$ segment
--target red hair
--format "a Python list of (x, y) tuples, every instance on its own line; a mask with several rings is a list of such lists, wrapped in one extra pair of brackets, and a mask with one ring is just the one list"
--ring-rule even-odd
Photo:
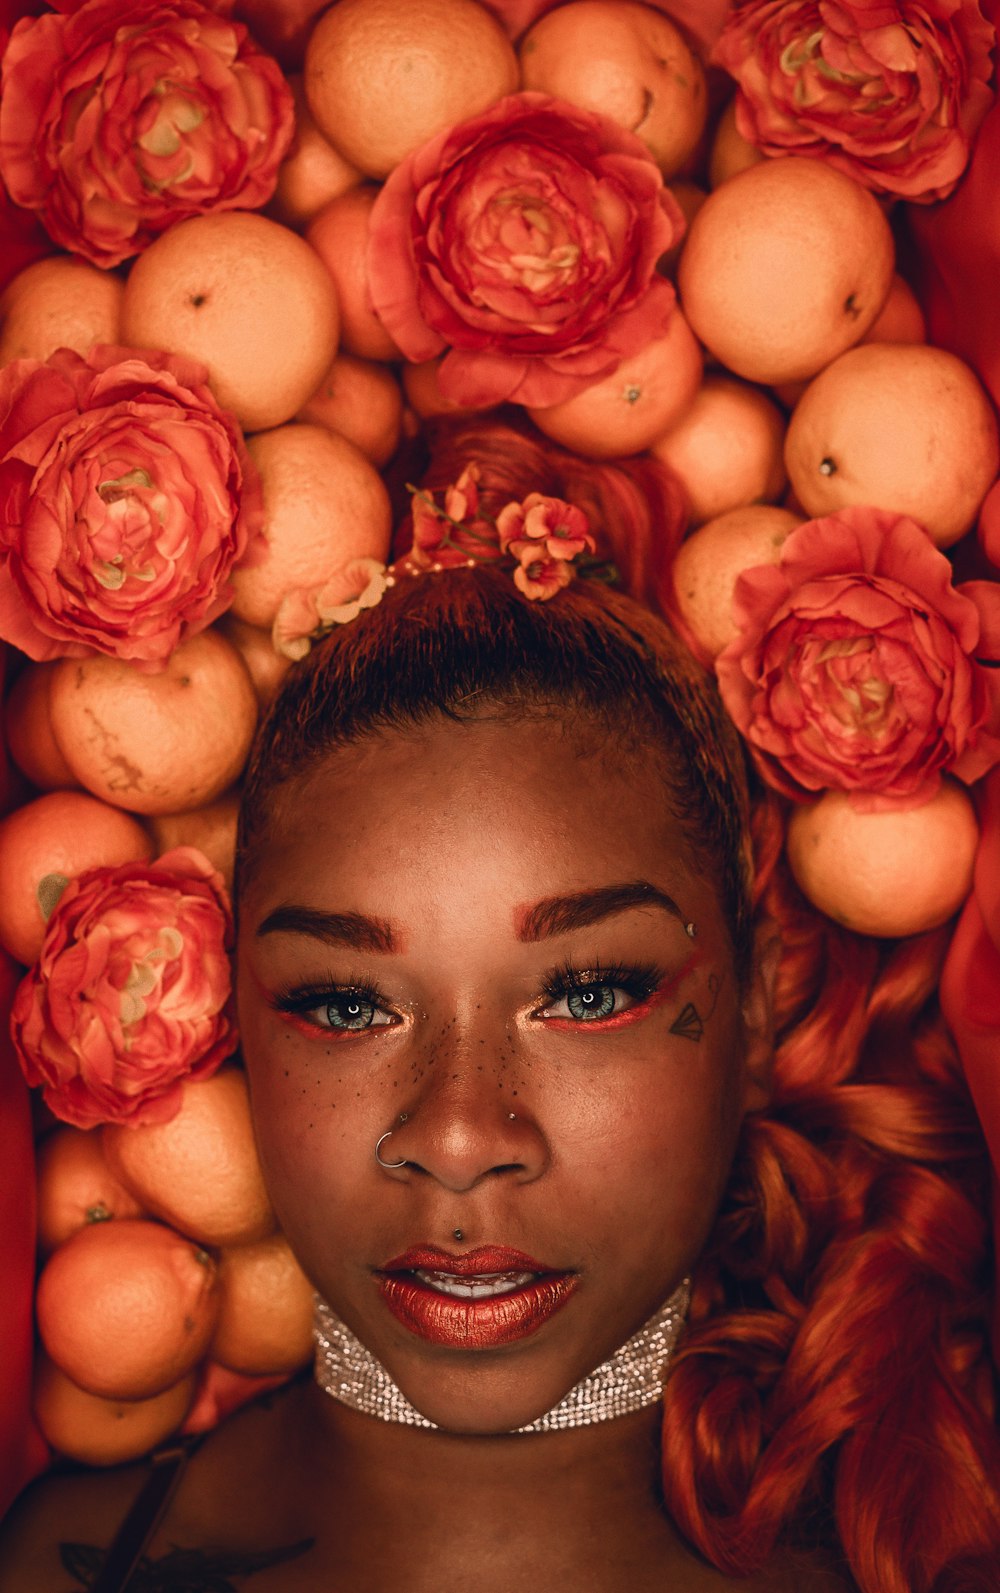
[[(753, 816), (754, 906), (782, 928), (773, 1098), (767, 1111), (746, 1117), (724, 1202), (696, 1273), (690, 1322), (666, 1386), (663, 1417), (663, 1499), (677, 1525), (712, 1563), (729, 1574), (753, 1574), (782, 1543), (825, 1541), (841, 1551), (863, 1593), (970, 1593), (1000, 1587), (1000, 1443), (994, 1425), (994, 1383), (987, 1345), (989, 1260), (986, 1147), (935, 997), (947, 930), (890, 945), (847, 933), (808, 907), (783, 864), (785, 806), (761, 793)], [(710, 679), (663, 624), (620, 595), (578, 578), (550, 604), (524, 602), (503, 570), (494, 566), (399, 582), (381, 603), (326, 638), (290, 676), (259, 735), (243, 795), (239, 874), (249, 869), (282, 782), (378, 724), (404, 722), (497, 694), (530, 702), (540, 691), (597, 712), (612, 699), (645, 735), (668, 723), (685, 767), (666, 771), (665, 796), (709, 845), (739, 952), (748, 913), (746, 762)], [(554, 447), (527, 426), (476, 419), (436, 426), (424, 487), (444, 488), (475, 459), (486, 513), (536, 490), (586, 507), (602, 555), (616, 562), (628, 591), (662, 612), (685, 517), (680, 494), (668, 472), (651, 459), (592, 465)]]
[[(725, 1201), (697, 1274), (689, 1327), (673, 1366), (664, 1401), (663, 1482), (667, 1510), (698, 1549), (723, 1572), (748, 1576), (765, 1565), (781, 1541), (814, 1541), (826, 1527), (864, 1593), (993, 1593), (1000, 1584), (1000, 1453), (988, 1336), (990, 1299), (989, 1164), (980, 1127), (935, 996), (949, 929), (892, 944), (854, 935), (820, 916), (797, 891), (782, 861), (785, 807), (770, 795), (758, 797), (755, 830), (757, 904), (782, 930), (773, 1097), (767, 1112), (747, 1117)], [(443, 488), (474, 458), (496, 505), (541, 490), (587, 509), (604, 553), (617, 563), (628, 591), (662, 614), (670, 610), (669, 569), (684, 530), (683, 496), (668, 471), (649, 458), (594, 465), (555, 447), (525, 425), (473, 420), (439, 426), (424, 486)]]

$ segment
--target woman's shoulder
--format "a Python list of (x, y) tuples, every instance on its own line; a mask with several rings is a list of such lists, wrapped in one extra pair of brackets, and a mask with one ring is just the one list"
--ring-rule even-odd
[(150, 1474), (150, 1464), (142, 1463), (108, 1469), (50, 1473), (36, 1480), (22, 1493), (0, 1525), (0, 1587), (7, 1593), (63, 1593), (90, 1585), (133, 1502)]

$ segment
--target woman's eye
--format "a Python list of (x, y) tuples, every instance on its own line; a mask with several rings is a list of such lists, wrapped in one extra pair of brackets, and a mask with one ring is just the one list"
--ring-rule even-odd
[(542, 1016), (550, 1018), (571, 1018), (576, 1021), (585, 1022), (606, 1019), (615, 1013), (627, 1009), (636, 999), (621, 986), (603, 982), (595, 982), (574, 987), (545, 1009)]
[(305, 1015), (320, 1027), (343, 1031), (357, 1031), (390, 1024), (393, 1020), (391, 1016), (371, 1000), (359, 993), (346, 991), (328, 996), (323, 1002), (310, 1009)]

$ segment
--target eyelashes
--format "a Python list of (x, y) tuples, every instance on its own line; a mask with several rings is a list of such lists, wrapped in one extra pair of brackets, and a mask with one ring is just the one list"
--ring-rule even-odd
[[(596, 963), (583, 968), (566, 963), (549, 971), (541, 981), (543, 1004), (535, 1006), (528, 1017), (565, 1032), (590, 1028), (604, 1030), (637, 1020), (668, 996), (694, 963), (692, 957), (678, 973), (669, 978), (656, 964)], [(271, 1006), (304, 1034), (337, 1038), (395, 1027), (405, 1019), (367, 977), (352, 977), (345, 981), (331, 979), (278, 989), (269, 996)]]

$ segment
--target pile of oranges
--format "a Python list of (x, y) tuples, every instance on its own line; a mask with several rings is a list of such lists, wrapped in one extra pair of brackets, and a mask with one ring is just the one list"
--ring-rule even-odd
[[(267, 212), (214, 212), (173, 225), (122, 276), (66, 254), (29, 265), (0, 298), (0, 362), (107, 344), (171, 351), (202, 362), (218, 401), (238, 417), (263, 486), (265, 550), (234, 573), (234, 603), (221, 621), (183, 643), (158, 674), (105, 655), (23, 665), (5, 703), (4, 738), (23, 781), (23, 803), (0, 823), (0, 945), (25, 966), (37, 959), (53, 903), (73, 875), (195, 845), (231, 883), (240, 778), (259, 716), (289, 667), (270, 642), (281, 598), (356, 557), (386, 558), (391, 534), (390, 496), (380, 472), (427, 418), (458, 411), (437, 386), (437, 361), (408, 365), (369, 304), (364, 267), (369, 223), (380, 181), (428, 138), (522, 88), (557, 96), (639, 131), (690, 224), (684, 243), (659, 268), (675, 278), (680, 299), (665, 335), (573, 399), (530, 415), (546, 435), (594, 460), (648, 452), (673, 469), (688, 497), (691, 529), (674, 568), (677, 610), (706, 661), (733, 638), (732, 591), (741, 569), (777, 560), (787, 534), (805, 520), (856, 502), (917, 514), (943, 549), (966, 533), (998, 465), (989, 403), (970, 369), (927, 344), (921, 308), (897, 267), (885, 209), (868, 193), (817, 161), (765, 161), (712, 106), (707, 75), (679, 29), (659, 11), (625, 0), (577, 0), (543, 16), (515, 46), (478, 0), (307, 0), (282, 8), (247, 0), (265, 45), (309, 37), (301, 73), (292, 74), (298, 129)], [(39, 1148), (38, 1422), (52, 1447), (86, 1463), (110, 1464), (142, 1453), (179, 1427), (212, 1419), (212, 1377), (283, 1378), (310, 1358), (311, 1290), (279, 1232), (257, 1164), (243, 1072), (234, 1065), (186, 1089), (180, 1114), (166, 1125), (47, 1128)], [(965, 789), (946, 781), (940, 797), (903, 815), (860, 812), (834, 794), (797, 810), (788, 855), (804, 892), (836, 920), (870, 934), (905, 935), (946, 921), (967, 895), (978, 831)]]
[(197, 1426), (199, 1392), (210, 1413), (214, 1372), (256, 1379), (283, 1379), (308, 1361), (312, 1346), (312, 1289), (278, 1230), (257, 1161), (244, 1073), (228, 1066), (206, 1081), (186, 1085), (180, 1112), (168, 1123), (137, 1127), (110, 1125), (92, 1132), (61, 1124), (41, 1140), (38, 1162), (38, 1240), (41, 1268), (35, 1305), (41, 1347), (35, 1394), (35, 1417), (52, 1447), (90, 1464), (112, 1464), (145, 1451), (173, 1432), (185, 1419)]

